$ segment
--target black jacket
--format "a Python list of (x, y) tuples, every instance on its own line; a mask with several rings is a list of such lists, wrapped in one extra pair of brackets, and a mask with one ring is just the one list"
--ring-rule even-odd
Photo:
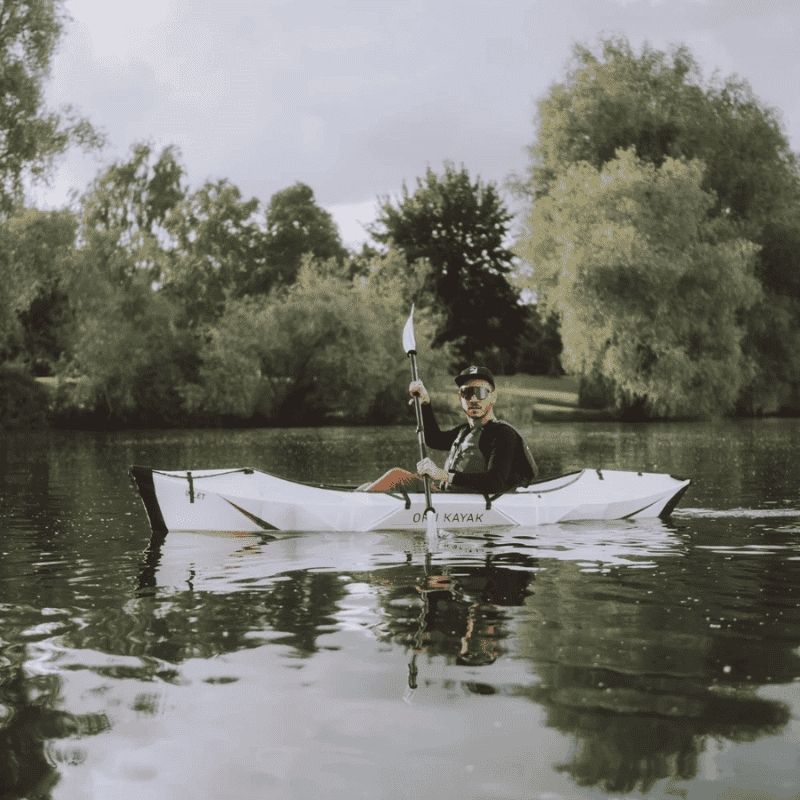
[[(479, 441), (479, 447), (487, 466), (484, 472), (455, 472), (451, 486), (456, 491), (483, 493), (489, 495), (512, 490), (530, 483), (535, 476), (525, 451), (525, 445), (520, 435), (512, 426), (500, 421), (490, 421), (485, 425)], [(434, 449), (448, 451), (460, 433), (468, 424), (468, 422), (443, 432), (439, 427), (430, 404), (423, 404), (421, 408), (426, 445)]]

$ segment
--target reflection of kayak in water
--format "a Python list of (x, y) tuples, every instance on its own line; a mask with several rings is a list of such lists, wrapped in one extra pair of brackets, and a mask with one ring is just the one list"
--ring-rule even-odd
[[(313, 531), (352, 531), (424, 529), (425, 496), (421, 493), (410, 493), (400, 489), (390, 492), (368, 492), (294, 482), (248, 468), (221, 470), (161, 471), (145, 467), (132, 467), (130, 473), (143, 501), (153, 530), (261, 531), (268, 530)], [(492, 497), (479, 494), (441, 493), (434, 495), (438, 524), (454, 529), (537, 525), (575, 521), (655, 518), (668, 516), (691, 481), (664, 474), (587, 469), (534, 483), (527, 487)]]
[(267, 537), (253, 533), (197, 531), (193, 532), (177, 532), (167, 537), (161, 532), (153, 532), (139, 576), (139, 588), (151, 587), (190, 588), (201, 588), (196, 583), (205, 581), (209, 575), (219, 577), (219, 571), (225, 567), (231, 557), (244, 556), (252, 552)]

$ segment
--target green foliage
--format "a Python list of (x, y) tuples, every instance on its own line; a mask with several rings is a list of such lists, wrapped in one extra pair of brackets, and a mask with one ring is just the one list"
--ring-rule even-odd
[[(0, 361), (12, 358), (23, 361), (38, 369), (47, 371), (62, 345), (56, 332), (62, 321), (63, 297), (52, 274), (49, 279), (43, 273), (42, 252), (50, 247), (42, 226), (51, 226), (53, 253), (61, 248), (57, 221), (45, 215), (26, 232), (29, 221), (22, 222), (12, 217), (20, 209), (26, 181), (46, 177), (54, 158), (74, 142), (90, 146), (98, 144), (99, 139), (89, 124), (66, 108), (57, 113), (45, 108), (43, 91), (53, 55), (62, 31), (63, 16), (62, 3), (57, 0), (4, 0), (0, 9), (0, 227)], [(18, 242), (26, 237), (36, 252), (29, 255)], [(39, 336), (35, 328), (38, 323), (47, 326), (46, 334)]]
[(65, 371), (65, 377), (73, 378), (62, 388), (60, 410), (62, 416), (82, 415), (113, 424), (177, 424), (184, 420), (180, 388), (195, 367), (194, 342), (178, 323), (181, 318), (175, 307), (163, 293), (153, 293), (144, 272), (126, 285), (116, 285), (111, 282), (99, 283), (96, 287), (95, 302), (79, 316), (71, 360)]
[(22, 363), (38, 374), (52, 374), (56, 362), (67, 346), (70, 319), (68, 298), (65, 287), (65, 279), (73, 257), (76, 222), (71, 212), (42, 212), (24, 208), (0, 225), (0, 286), (5, 298), (0, 298), (0, 308), (5, 308), (5, 313), (0, 312), (0, 318), (5, 319), (5, 327), (0, 323), (0, 356)]
[[(334, 419), (354, 422), (395, 420), (403, 414), (405, 403), (402, 388), (407, 378), (407, 366), (399, 337), (408, 312), (401, 284), (385, 278), (345, 280), (336, 262), (317, 262), (306, 258), (294, 284), (263, 299), (247, 298), (229, 301), (219, 322), (211, 329), (208, 343), (201, 352), (200, 381), (186, 393), (188, 409), (212, 416), (257, 417), (283, 423), (313, 423)], [(424, 313), (418, 321), (419, 336), (429, 337), (433, 323)]]
[(99, 138), (90, 125), (67, 108), (58, 113), (47, 110), (44, 105), (43, 88), (63, 25), (63, 3), (58, 0), (4, 0), (0, 9), (0, 215), (9, 214), (22, 198), (25, 178), (40, 178), (48, 173), (53, 157), (63, 152), (73, 141), (88, 146), (97, 146)]
[(565, 166), (584, 161), (598, 168), (613, 158), (618, 149), (634, 148), (640, 158), (659, 166), (666, 158), (701, 159), (705, 164), (704, 187), (716, 193), (717, 208), (739, 219), (765, 220), (780, 208), (787, 194), (796, 194), (796, 163), (776, 113), (759, 102), (746, 82), (733, 78), (704, 83), (700, 69), (685, 45), (666, 53), (644, 46), (638, 55), (624, 38), (601, 39), (599, 54), (577, 44), (564, 82), (554, 85), (538, 106), (538, 136), (532, 148), (532, 188), (537, 195), (546, 194)]
[(245, 294), (255, 277), (267, 270), (265, 233), (257, 218), (259, 204), (255, 197), (244, 201), (238, 188), (224, 180), (206, 184), (196, 191), (189, 194), (171, 211), (167, 224), (175, 243), (164, 276), (165, 288), (182, 304), (192, 325), (209, 322), (220, 316), (227, 298)]
[(599, 375), (612, 389), (618, 410), (651, 416), (706, 415), (731, 409), (748, 370), (740, 346), (743, 333), (742, 312), (758, 298), (758, 285), (752, 276), (755, 247), (736, 236), (734, 227), (710, 215), (715, 198), (702, 189), (702, 165), (667, 159), (657, 168), (636, 158), (632, 151), (621, 151), (599, 171), (586, 163), (567, 168), (547, 196), (536, 203), (528, 228), (533, 232), (524, 244), (524, 253), (536, 266), (534, 286), (543, 304), (560, 317), (566, 370), (589, 377)]
[(557, 315), (545, 312), (537, 306), (527, 304), (524, 308), (525, 316), (525, 326), (517, 344), (514, 366), (516, 371), (533, 375), (559, 376), (563, 374), (561, 363), (562, 343)]
[(525, 314), (516, 292), (509, 283), (515, 257), (505, 244), (511, 218), (494, 184), (471, 179), (467, 170), (447, 162), (440, 176), (429, 168), (412, 193), (405, 185), (399, 200), (383, 199), (371, 233), (377, 242), (399, 248), (410, 263), (425, 259), (431, 266), (430, 281), (417, 298), (418, 305), (428, 305), (442, 313), (443, 320), (436, 339), (436, 344), (453, 343), (464, 361), (480, 361), (500, 372), (513, 369), (513, 362), (525, 325)]
[(196, 367), (193, 341), (181, 305), (157, 287), (171, 264), (174, 241), (167, 224), (185, 195), (181, 182), (183, 171), (172, 148), (166, 148), (157, 155), (148, 144), (135, 145), (129, 160), (114, 163), (98, 177), (83, 198), (78, 244), (66, 283), (74, 318), (74, 334), (69, 358), (63, 360), (58, 374), (72, 380), (64, 385), (59, 398), (59, 413), (63, 417), (87, 415), (114, 424), (180, 422), (182, 410), (179, 388)]
[(272, 413), (269, 380), (263, 375), (261, 351), (268, 325), (268, 315), (264, 300), (248, 297), (228, 300), (221, 315), (207, 330), (198, 355), (199, 367), (196, 381), (186, 384), (181, 390), (185, 407), (190, 415), (207, 419), (230, 418), (244, 420), (255, 418), (269, 418)]
[[(404, 408), (400, 383), (393, 380), (405, 367), (399, 335), (410, 304), (405, 276), (389, 256), (381, 260), (384, 270), (367, 263), (352, 280), (342, 262), (343, 250), (330, 216), (314, 204), (312, 190), (299, 184), (272, 198), (265, 227), (260, 224), (258, 201), (243, 199), (238, 189), (225, 180), (206, 184), (192, 193), (182, 187), (183, 171), (171, 147), (157, 154), (145, 144), (135, 146), (128, 161), (114, 163), (101, 174), (84, 197), (79, 238), (68, 281), (75, 321), (71, 357), (61, 367), (60, 414), (68, 417), (73, 412), (116, 424), (240, 421), (313, 422), (339, 418), (354, 421), (395, 418)], [(396, 325), (394, 336), (385, 336), (386, 321)], [(306, 252), (298, 273), (291, 264)], [(314, 252), (334, 255), (326, 260), (314, 258)], [(278, 282), (269, 294), (255, 294)]]
[(781, 411), (800, 412), (800, 203), (787, 203), (782, 215), (767, 223), (757, 240), (761, 245), (757, 270), (763, 289), (763, 298), (753, 308), (748, 317), (748, 334), (745, 344), (745, 350), (754, 366), (753, 377), (742, 393), (739, 403), (740, 410), (747, 414), (770, 413)]
[(90, 262), (97, 271), (111, 280), (124, 283), (137, 280), (143, 271), (152, 282), (162, 281), (172, 243), (167, 221), (186, 195), (182, 182), (184, 171), (174, 147), (166, 147), (157, 155), (149, 144), (134, 144), (129, 160), (115, 162), (97, 177), (82, 199), (81, 250), (89, 254), (82, 263)]
[(752, 367), (752, 379), (745, 384), (738, 401), (738, 411), (749, 415), (800, 412), (800, 298), (764, 291), (748, 316), (747, 337), (744, 342), (744, 350)]

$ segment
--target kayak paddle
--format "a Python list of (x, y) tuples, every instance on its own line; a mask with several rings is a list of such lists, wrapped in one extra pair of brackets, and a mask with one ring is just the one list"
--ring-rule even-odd
[[(426, 507), (423, 517), (426, 523), (426, 531), (428, 543), (435, 543), (439, 537), (436, 524), (436, 512), (432, 503), (431, 480), (430, 476), (423, 475)], [(403, 343), (404, 349), (411, 362), (411, 369), (412, 381), (418, 381), (419, 377), (416, 358), (416, 345), (413, 327), (414, 304), (403, 329)], [(421, 460), (427, 457), (427, 448), (425, 442), (421, 408), (421, 401), (419, 396), (414, 396), (414, 404), (416, 413), (417, 435)]]

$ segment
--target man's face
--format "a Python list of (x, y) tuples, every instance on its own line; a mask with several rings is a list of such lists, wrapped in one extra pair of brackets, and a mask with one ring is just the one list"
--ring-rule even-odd
[(488, 381), (481, 379), (471, 379), (459, 388), (459, 393), (461, 405), (468, 417), (479, 419), (486, 415), (494, 405), (496, 398), (496, 393)]

